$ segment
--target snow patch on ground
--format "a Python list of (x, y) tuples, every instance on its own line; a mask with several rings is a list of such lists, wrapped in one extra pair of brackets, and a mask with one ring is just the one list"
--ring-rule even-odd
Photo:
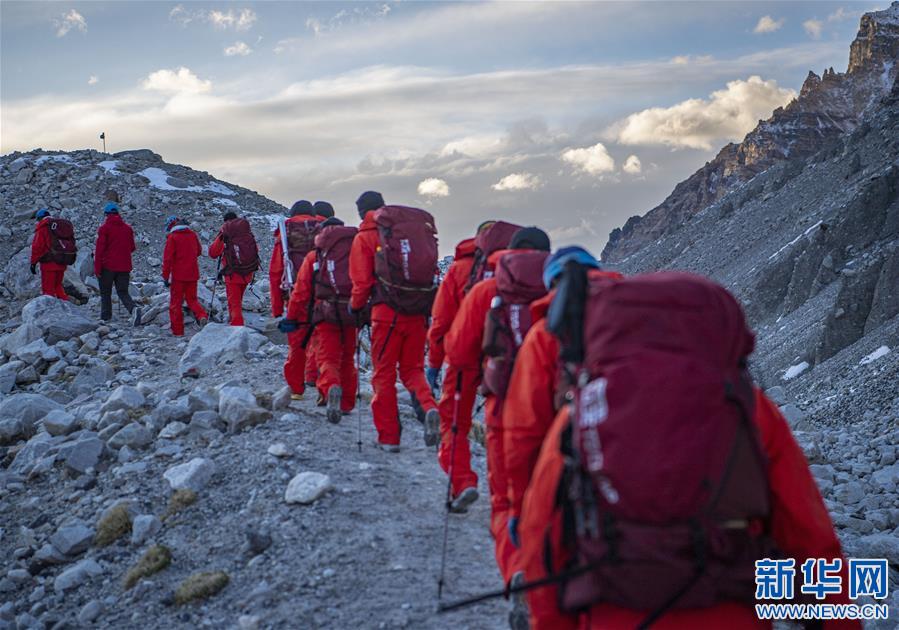
[(59, 154), (55, 155), (45, 155), (40, 157), (35, 160), (35, 165), (41, 165), (49, 161), (62, 162), (69, 163), (73, 162), (71, 156), (63, 154)]
[(769, 260), (773, 260), (775, 258), (780, 254), (798, 242), (802, 238), (808, 235), (815, 229), (821, 225), (821, 221), (818, 221), (813, 225), (806, 230), (801, 234), (781, 248), (769, 257)]
[(212, 201), (215, 203), (226, 206), (231, 207), (239, 208), (239, 204), (233, 200), (221, 198), (216, 198)]
[(107, 160), (98, 163), (98, 166), (104, 169), (108, 173), (116, 175), (122, 174), (115, 169), (118, 165), (118, 160)]
[(783, 375), (782, 380), (790, 380), (798, 376), (804, 372), (810, 367), (808, 362), (804, 361), (796, 365), (790, 366)]
[(860, 365), (866, 365), (871, 363), (885, 356), (890, 353), (890, 347), (883, 345), (878, 348), (869, 354), (863, 357), (859, 362)]
[(149, 167), (137, 173), (147, 178), (150, 182), (150, 186), (162, 190), (188, 192), (212, 192), (218, 194), (231, 196), (236, 194), (233, 190), (217, 182), (211, 182), (204, 186), (190, 186), (183, 188), (175, 187), (168, 183), (169, 174), (163, 169), (156, 167)]

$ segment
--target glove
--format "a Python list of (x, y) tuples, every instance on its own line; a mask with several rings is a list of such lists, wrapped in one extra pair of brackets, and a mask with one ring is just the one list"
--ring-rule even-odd
[(165, 279), (163, 279), (163, 283), (166, 288), (170, 288), (171, 285), (170, 284), (169, 280)]
[(510, 517), (507, 524), (510, 540), (515, 547), (518, 548), (520, 547), (520, 541), (519, 537), (518, 530), (519, 517)]
[(278, 330), (284, 333), (290, 333), (295, 332), (299, 329), (299, 324), (296, 320), (292, 320), (285, 317), (280, 320), (278, 324)]
[(432, 390), (436, 392), (440, 390), (440, 368), (427, 367), (425, 371), (426, 379)]
[(348, 313), (351, 319), (354, 323), (357, 328), (362, 327), (363, 323), (364, 312), (365, 308), (359, 309), (354, 309), (351, 304), (348, 303), (347, 308)]
[(36, 273), (36, 269), (37, 265), (35, 264), (31, 264), (30, 267), (30, 271), (32, 275), (35, 275)]

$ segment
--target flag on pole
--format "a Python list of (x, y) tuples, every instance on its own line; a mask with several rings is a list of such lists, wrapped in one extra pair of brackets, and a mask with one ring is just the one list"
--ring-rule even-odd
[(105, 132), (101, 132), (99, 139), (104, 140), (105, 140)]

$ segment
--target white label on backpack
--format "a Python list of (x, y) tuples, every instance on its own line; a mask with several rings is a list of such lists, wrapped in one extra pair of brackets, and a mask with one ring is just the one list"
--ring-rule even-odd
[(405, 280), (411, 280), (410, 265), (411, 242), (407, 239), (400, 239), (400, 248), (402, 256), (403, 272)]
[(608, 408), (606, 396), (607, 381), (602, 377), (589, 383), (580, 390), (578, 422), (583, 437), (582, 444), (585, 457), (585, 464), (588, 471), (594, 473), (602, 470), (604, 462), (601, 443), (597, 427), (608, 418)]
[(514, 304), (516, 305), (510, 305), (510, 324), (514, 337), (516, 347), (520, 347), (523, 342), (523, 335), (521, 329), (521, 313), (522, 305)]
[(337, 283), (335, 273), (335, 267), (336, 269), (335, 261), (331, 260), (327, 260), (326, 265), (330, 282), (333, 288), (337, 289)]

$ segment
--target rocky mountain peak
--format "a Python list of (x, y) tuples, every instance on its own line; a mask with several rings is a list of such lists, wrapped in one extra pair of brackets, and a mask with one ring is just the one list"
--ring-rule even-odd
[(849, 65), (847, 73), (867, 72), (873, 70), (883, 70), (885, 66), (892, 67), (899, 56), (899, 2), (893, 2), (890, 7), (882, 11), (870, 12), (863, 15), (860, 22), (859, 32), (850, 47)]

